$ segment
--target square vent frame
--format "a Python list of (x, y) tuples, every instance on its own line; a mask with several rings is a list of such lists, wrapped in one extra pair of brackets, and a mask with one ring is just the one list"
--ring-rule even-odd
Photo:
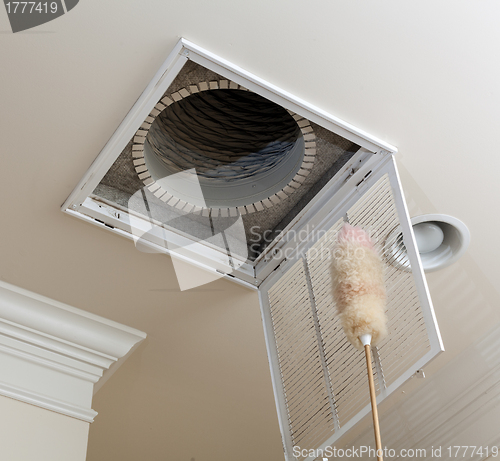
[[(153, 78), (61, 208), (63, 212), (99, 226), (104, 226), (112, 232), (133, 240), (135, 235), (142, 234), (149, 224), (146, 222), (141, 230), (140, 220), (136, 218), (131, 220), (124, 210), (109, 204), (100, 203), (91, 197), (93, 191), (150, 114), (155, 112), (155, 108), (188, 59), (287, 109), (362, 147), (338, 172), (328, 183), (295, 217), (255, 261), (241, 261), (238, 268), (230, 267), (219, 250), (174, 231), (150, 232), (147, 243), (154, 251), (169, 254), (209, 271), (216, 271), (228, 279), (255, 289), (281, 263), (280, 259), (268, 257), (280, 247), (288, 249), (296, 243), (285, 240), (290, 231), (299, 227), (321, 207), (322, 197), (333, 195), (339, 185), (346, 181), (359, 166), (367, 162), (373, 154), (386, 155), (398, 152), (395, 147), (361, 130), (244, 70), (236, 65), (186, 40), (181, 38)], [(190, 248), (181, 255), (169, 252), (166, 241), (177, 247)]]

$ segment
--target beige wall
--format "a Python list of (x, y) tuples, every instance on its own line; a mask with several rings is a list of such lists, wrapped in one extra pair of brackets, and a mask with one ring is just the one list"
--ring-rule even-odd
[(85, 461), (86, 455), (89, 427), (89, 423), (66, 416), (6, 397), (0, 396), (0, 459), (11, 461)]

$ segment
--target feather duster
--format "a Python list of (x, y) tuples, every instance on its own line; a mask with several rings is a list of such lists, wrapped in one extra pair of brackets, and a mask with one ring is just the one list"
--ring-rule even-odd
[(362, 228), (352, 226), (346, 223), (339, 232), (332, 256), (332, 273), (333, 297), (337, 306), (343, 328), (347, 338), (357, 349), (362, 350), (363, 346), (359, 336), (370, 334), (371, 338), (371, 344), (375, 345), (386, 336), (387, 332), (386, 326), (387, 318), (385, 314), (386, 298), (382, 261), (369, 236)]

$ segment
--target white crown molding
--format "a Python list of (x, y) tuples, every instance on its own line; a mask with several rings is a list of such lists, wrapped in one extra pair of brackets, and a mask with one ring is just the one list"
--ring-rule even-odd
[(97, 413), (91, 409), (92, 395), (116, 370), (147, 335), (142, 332), (0, 281), (0, 371), (0, 394), (92, 423)]
[(63, 402), (60, 400), (54, 399), (26, 390), (0, 382), (0, 394), (4, 396), (8, 397), (43, 408), (88, 422), (92, 422), (97, 414), (98, 413), (94, 410)]

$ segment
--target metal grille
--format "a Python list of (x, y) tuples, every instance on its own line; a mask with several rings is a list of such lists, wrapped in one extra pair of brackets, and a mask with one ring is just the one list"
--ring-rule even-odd
[(303, 260), (299, 260), (278, 283), (271, 288), (268, 293), (282, 380), (288, 415), (289, 431), (294, 446), (314, 446), (327, 438), (334, 429), (333, 415), (328, 393), (331, 384), (326, 381), (322, 366), (320, 352), (321, 345), (318, 341), (312, 302), (306, 278), (306, 272)]
[(351, 224), (362, 227), (369, 232), (380, 254), (386, 255), (385, 277), (388, 300), (387, 305), (388, 327), (388, 336), (378, 347), (386, 385), (392, 384), (408, 367), (426, 354), (430, 349), (425, 323), (412, 273), (401, 269), (398, 265), (392, 265), (393, 259), (400, 259), (406, 255), (406, 248), (402, 242), (397, 253), (388, 252), (386, 247), (388, 235), (396, 229), (401, 228), (388, 175), (384, 175), (347, 213), (348, 219)]
[[(337, 211), (324, 233), (267, 291), (272, 327), (276, 349), (279, 378), (283, 393), (287, 427), (283, 428), (286, 447), (288, 441), (288, 459), (306, 459), (290, 455), (291, 448), (312, 449), (331, 444), (349, 428), (369, 412), (369, 397), (364, 354), (350, 345), (343, 333), (331, 292), (330, 259), (339, 232), (345, 220), (368, 231), (383, 259), (387, 293), (388, 336), (377, 348), (373, 348), (373, 370), (378, 393), (384, 398), (415, 371), (415, 365), (431, 359), (431, 344), (423, 308), (431, 309), (426, 292), (418, 291), (414, 275), (410, 269), (406, 246), (401, 242), (396, 253), (392, 242), (388, 242), (388, 236), (400, 231), (400, 218), (389, 174), (383, 174), (373, 184), (353, 205), (353, 200)], [(405, 258), (408, 262), (406, 266), (393, 263)], [(392, 244), (390, 252), (385, 247)]]
[[(325, 352), (326, 364), (331, 381), (332, 389), (335, 397), (339, 428), (369, 403), (366, 384), (366, 365), (364, 355), (352, 347), (346, 338), (336, 311), (331, 292), (330, 258), (338, 233), (344, 222), (341, 218), (332, 227), (318, 242), (309, 249), (306, 255), (307, 264), (309, 268), (314, 296), (317, 305), (318, 319), (321, 329)], [(376, 364), (373, 362), (373, 369), (376, 370)], [(378, 389), (378, 380), (375, 381)]]

